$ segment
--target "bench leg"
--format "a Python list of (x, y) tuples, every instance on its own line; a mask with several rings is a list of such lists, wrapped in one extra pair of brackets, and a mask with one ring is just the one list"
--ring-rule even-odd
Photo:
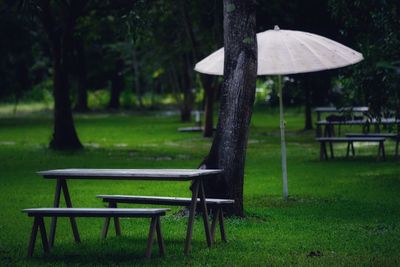
[[(72, 204), (71, 199), (69, 193), (68, 187), (66, 182), (67, 181), (63, 179), (61, 180), (61, 184), (63, 191), (65, 200), (67, 208), (72, 208)], [(76, 222), (75, 217), (70, 217), (70, 221), (74, 237), (75, 242), (80, 243), (80, 238)]]
[(332, 142), (329, 142), (330, 150), (331, 157), (333, 160), (334, 157), (333, 146)]
[(188, 221), (186, 238), (185, 242), (184, 253), (186, 255), (188, 255), (191, 247), (191, 242), (192, 236), (193, 226), (195, 211), (197, 204), (197, 199), (199, 188), (199, 181), (195, 180), (192, 186), (192, 198), (190, 207), (189, 212), (189, 217)]
[[(50, 247), (52, 247), (54, 246), (55, 236), (56, 231), (57, 217), (52, 217), (51, 221), (49, 237), (49, 243)], [(53, 207), (54, 207), (58, 208), (60, 203), (61, 185), (61, 180), (57, 178), (56, 185), (54, 200)]]
[(212, 239), (209, 224), (208, 213), (205, 194), (203, 183), (204, 182), (200, 181), (200, 200), (202, 211), (204, 227), (207, 243), (208, 247), (212, 247)]
[(220, 228), (221, 238), (224, 242), (227, 242), (226, 233), (225, 234), (224, 224), (224, 220), (223, 211), (221, 208), (219, 215), (219, 224)]
[[(105, 239), (107, 236), (109, 228), (111, 217), (106, 217), (103, 226), (101, 236), (102, 239)], [(114, 224), (117, 237), (121, 235), (121, 229), (120, 224), (119, 217), (114, 217)], [(108, 208), (117, 208), (117, 203), (113, 202), (109, 202)]]
[(161, 229), (160, 218), (161, 217), (157, 216), (156, 230), (157, 234), (157, 238), (159, 249), (159, 254), (162, 256), (166, 255), (165, 254), (165, 246), (164, 241), (162, 235)]
[(355, 155), (354, 142), (351, 142), (352, 155), (354, 158)]
[(320, 160), (323, 160), (325, 155), (324, 148), (324, 142), (320, 142)]
[(398, 139), (396, 140), (395, 153), (395, 159), (398, 159), (399, 155), (399, 148), (400, 140)]
[(349, 157), (351, 143), (350, 140), (347, 145), (347, 148), (346, 157)]
[[(119, 217), (114, 217), (114, 224), (115, 228), (116, 236), (121, 236), (121, 229)], [(117, 208), (117, 203), (113, 203), (112, 208)]]
[(39, 224), (39, 220), (38, 217), (34, 217), (34, 220), (31, 234), (28, 249), (28, 257), (32, 257), (33, 255), (35, 245), (38, 229)]
[(39, 217), (38, 219), (38, 223), (41, 235), (43, 249), (45, 253), (48, 253), (50, 250), (48, 241), (46, 231), (43, 217)]
[(152, 217), (151, 220), (150, 226), (147, 243), (146, 254), (146, 259), (150, 259), (151, 257), (152, 252), (152, 248), (154, 240), (156, 228), (157, 222), (157, 217)]
[(378, 161), (381, 157), (382, 158), (384, 162), (386, 159), (385, 153), (384, 144), (381, 140), (379, 143), (378, 154)]
[(215, 242), (215, 233), (217, 222), (219, 218), (220, 209), (219, 207), (212, 209), (213, 213), (213, 217), (211, 227), (211, 236), (213, 241)]
[(111, 218), (110, 217), (106, 217), (104, 221), (102, 230), (101, 235), (101, 239), (106, 239), (108, 232), (110, 221)]

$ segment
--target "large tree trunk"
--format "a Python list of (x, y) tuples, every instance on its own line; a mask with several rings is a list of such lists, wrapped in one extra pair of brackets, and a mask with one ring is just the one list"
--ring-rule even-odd
[(70, 98), (69, 95), (68, 75), (66, 69), (65, 62), (68, 56), (69, 46), (72, 36), (68, 33), (64, 33), (61, 43), (59, 38), (53, 39), (53, 76), (54, 90), (53, 92), (55, 104), (54, 109), (54, 129), (52, 139), (50, 143), (50, 148), (58, 150), (75, 149), (79, 149), (83, 147), (79, 140), (76, 132), (72, 115)]
[(85, 112), (89, 110), (88, 105), (87, 89), (88, 85), (87, 77), (86, 60), (85, 49), (83, 40), (80, 38), (75, 38), (74, 46), (75, 50), (75, 62), (77, 74), (78, 82), (78, 95), (77, 102), (75, 108), (76, 111)]
[(218, 180), (208, 180), (205, 186), (207, 197), (229, 198), (235, 200), (235, 205), (227, 212), (243, 217), (243, 187), (245, 159), (249, 126), (252, 113), (256, 87), (257, 61), (256, 18), (256, 0), (224, 0), (224, 45), (225, 49), (224, 80), (221, 96), (221, 103), (216, 135), (209, 154), (204, 163), (205, 167), (209, 169), (219, 168), (225, 171)]
[(71, 104), (69, 96), (69, 91), (67, 65), (70, 58), (70, 54), (72, 46), (73, 35), (76, 17), (66, 16), (64, 23), (64, 27), (59, 27), (56, 22), (56, 18), (52, 14), (49, 0), (43, 0), (38, 2), (40, 9), (40, 18), (50, 41), (52, 47), (53, 57), (53, 77), (54, 113), (54, 126), (52, 138), (49, 144), (50, 148), (58, 150), (73, 149), (81, 149), (82, 145), (79, 140), (76, 132), (72, 115)]

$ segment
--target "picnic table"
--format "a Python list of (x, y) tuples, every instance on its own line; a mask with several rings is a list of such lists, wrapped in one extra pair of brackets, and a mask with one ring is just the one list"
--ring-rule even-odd
[[(75, 180), (79, 179), (92, 180), (121, 180), (136, 181), (143, 180), (147, 181), (192, 182), (191, 191), (192, 191), (191, 202), (189, 210), (189, 215), (184, 250), (185, 254), (189, 253), (191, 246), (192, 235), (195, 211), (198, 201), (201, 207), (202, 214), (205, 232), (208, 246), (212, 247), (212, 241), (208, 218), (207, 208), (203, 183), (204, 179), (214, 178), (222, 173), (222, 170), (182, 169), (61, 169), (57, 170), (50, 170), (37, 172), (46, 179), (56, 179), (56, 184), (53, 207), (60, 207), (60, 202), (61, 192), (63, 193), (67, 207), (72, 209), (72, 204), (67, 183), (67, 180)], [(51, 222), (49, 238), (49, 245), (53, 247), (55, 237), (57, 221), (57, 217), (53, 217)], [(80, 243), (80, 238), (76, 222), (74, 217), (70, 217), (70, 221), (72, 228), (75, 241)]]
[[(314, 113), (315, 111), (317, 115), (317, 122), (321, 121), (322, 121), (321, 114), (324, 113), (331, 113), (329, 114), (336, 113), (341, 113), (348, 112), (357, 113), (361, 113), (368, 112), (369, 110), (369, 108), (365, 106), (361, 106), (363, 107), (344, 107), (340, 108), (334, 107), (318, 107), (314, 109)], [(316, 131), (316, 135), (317, 137), (321, 136), (321, 125), (320, 125), (317, 123)]]
[(324, 134), (324, 136), (333, 136), (334, 134), (333, 126), (350, 125), (358, 125), (370, 127), (368, 126), (373, 125), (387, 125), (385, 126), (392, 125), (396, 125), (397, 127), (397, 131), (399, 134), (400, 126), (400, 119), (392, 118), (383, 118), (379, 120), (375, 119), (369, 120), (364, 119), (362, 120), (341, 120), (333, 121), (321, 120), (316, 122), (317, 128), (323, 126), (325, 127)]

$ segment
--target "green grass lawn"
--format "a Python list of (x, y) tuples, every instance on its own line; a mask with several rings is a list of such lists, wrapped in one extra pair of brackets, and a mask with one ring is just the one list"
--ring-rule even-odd
[[(46, 149), (51, 133), (52, 123), (50, 114), (38, 113), (14, 117), (1, 116), (0, 124), (0, 266), (29, 265), (45, 266), (64, 265), (96, 265), (229, 266), (315, 266), (363, 266), (367, 265), (386, 266), (400, 266), (400, 164), (393, 159), (394, 144), (388, 140), (386, 147), (388, 158), (386, 162), (376, 161), (377, 145), (356, 146), (356, 157), (349, 159), (344, 158), (346, 145), (335, 145), (335, 151), (338, 158), (330, 161), (319, 161), (319, 146), (314, 140), (314, 131), (301, 131), (303, 124), (303, 114), (301, 110), (288, 110), (287, 115), (287, 141), (289, 188), (290, 200), (286, 202), (281, 199), (281, 175), (278, 112), (257, 110), (252, 120), (247, 157), (245, 177), (245, 218), (227, 218), (226, 225), (229, 242), (225, 244), (218, 241), (212, 249), (207, 248), (200, 219), (196, 219), (191, 256), (183, 257), (186, 218), (179, 217), (177, 207), (161, 220), (167, 251), (166, 258), (160, 258), (155, 250), (152, 260), (144, 260), (145, 245), (149, 221), (144, 219), (122, 219), (123, 237), (115, 237), (111, 231), (110, 236), (105, 242), (100, 239), (102, 219), (77, 218), (82, 240), (82, 244), (74, 244), (70, 227), (66, 219), (59, 219), (55, 248), (50, 255), (43, 255), (40, 242), (37, 242), (34, 259), (26, 258), (28, 240), (33, 220), (20, 212), (22, 208), (51, 206), (56, 182), (41, 178), (34, 173), (40, 170), (77, 167), (88, 168), (196, 168), (210, 148), (211, 139), (202, 138), (199, 133), (177, 133), (177, 127), (193, 125), (179, 123), (177, 115), (163, 115), (159, 113), (136, 114), (132, 113), (76, 115), (77, 130), (86, 150), (78, 152), (56, 152)], [(109, 181), (70, 181), (69, 186), (74, 206), (87, 207), (104, 207), (102, 202), (95, 198), (95, 194), (124, 194), (189, 196), (188, 184), (182, 183)], [(320, 257), (309, 257), (310, 252), (318, 252)], [(361, 130), (354, 126), (350, 131), (355, 132)]]

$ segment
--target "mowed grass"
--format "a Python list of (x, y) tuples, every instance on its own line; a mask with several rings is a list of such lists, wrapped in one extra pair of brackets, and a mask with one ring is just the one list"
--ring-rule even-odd
[[(156, 247), (151, 261), (143, 259), (149, 223), (146, 219), (122, 219), (123, 237), (116, 237), (111, 230), (108, 239), (104, 241), (99, 238), (103, 219), (77, 218), (82, 244), (74, 244), (68, 219), (60, 219), (57, 230), (56, 245), (50, 255), (43, 255), (39, 239), (33, 259), (28, 259), (26, 255), (32, 220), (22, 213), (20, 209), (32, 207), (47, 207), (52, 206), (55, 182), (42, 178), (34, 173), (40, 170), (65, 168), (196, 168), (210, 148), (211, 140), (203, 138), (199, 133), (178, 133), (176, 128), (193, 124), (180, 124), (178, 114), (168, 115), (154, 112), (141, 114), (130, 113), (75, 115), (77, 130), (86, 149), (79, 152), (55, 152), (47, 149), (52, 127), (51, 114), (38, 113), (13, 117), (2, 116), (0, 123), (0, 266), (26, 265), (41, 266), (87, 265), (94, 266), (106, 265), (215, 266), (350, 266), (400, 266), (400, 164), (393, 159), (394, 144), (388, 140), (386, 147), (388, 161), (376, 161), (377, 145), (356, 146), (356, 158), (345, 159), (345, 145), (335, 145), (337, 159), (328, 161), (319, 161), (319, 146), (314, 140), (314, 131), (301, 131), (303, 124), (303, 111), (290, 109), (287, 113), (287, 146), (290, 201), (282, 201), (280, 146), (278, 112), (273, 110), (257, 110), (253, 116), (248, 148), (245, 177), (245, 218), (227, 218), (226, 225), (229, 243), (217, 242), (211, 250), (207, 248), (200, 218), (195, 221), (192, 254), (186, 258), (183, 254), (183, 248), (187, 218), (180, 216), (176, 207), (161, 220), (167, 251), (165, 259), (158, 257)], [(75, 207), (104, 207), (103, 203), (95, 198), (96, 194), (126, 194), (172, 196), (189, 196), (188, 183), (107, 181), (69, 181), (70, 193)], [(361, 130), (355, 127), (347, 130), (354, 132)]]

